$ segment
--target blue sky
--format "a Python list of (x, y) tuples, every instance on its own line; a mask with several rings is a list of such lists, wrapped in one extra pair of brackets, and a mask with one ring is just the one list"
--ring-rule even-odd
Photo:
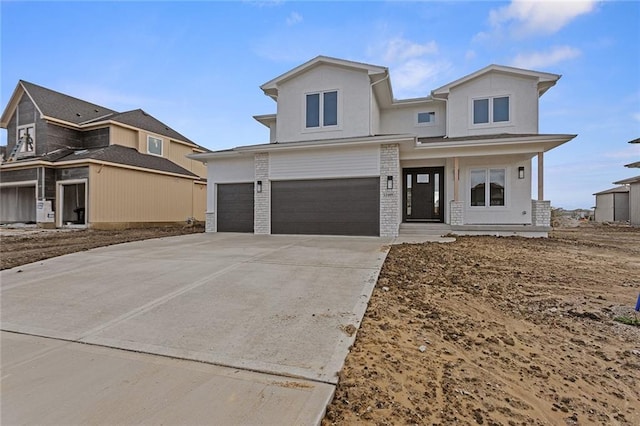
[[(395, 98), (426, 96), (433, 89), (493, 63), (563, 74), (559, 82), (540, 99), (540, 133), (578, 133), (579, 137), (545, 155), (545, 196), (553, 205), (571, 208), (594, 206), (592, 193), (612, 187), (611, 182), (640, 174), (640, 170), (622, 167), (640, 159), (640, 146), (626, 143), (640, 136), (640, 1), (472, 2), (359, 2), (242, 1), (232, 2), (35, 2), (2, 0), (1, 7), (1, 102), (4, 109), (19, 78), (120, 111), (141, 108), (196, 142), (212, 150), (268, 141), (268, 131), (251, 116), (275, 112), (275, 103), (258, 89), (261, 84), (316, 56), (326, 55), (389, 67)], [(0, 144), (6, 144), (6, 130), (1, 131)]]

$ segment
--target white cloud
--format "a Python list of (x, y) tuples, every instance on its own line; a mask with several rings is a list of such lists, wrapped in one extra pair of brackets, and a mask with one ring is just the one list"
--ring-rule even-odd
[(633, 160), (637, 159), (640, 155), (640, 146), (634, 145), (630, 145), (623, 149), (611, 152), (606, 153), (603, 155), (607, 158), (623, 160)]
[(286, 18), (286, 22), (288, 26), (291, 26), (299, 23), (303, 21), (303, 16), (298, 13), (294, 11)]
[(593, 11), (596, 7), (597, 2), (593, 0), (534, 1), (529, 0), (513, 0), (509, 5), (490, 11), (489, 20), (495, 31), (499, 31), (504, 25), (508, 26), (512, 35), (521, 36), (542, 34), (546, 35), (555, 33), (579, 16)]
[(556, 46), (545, 52), (535, 52), (523, 54), (518, 54), (512, 61), (511, 65), (521, 68), (541, 68), (550, 66), (568, 60), (573, 59), (581, 55), (581, 51), (579, 49), (567, 45), (563, 46)]
[(465, 60), (469, 61), (474, 59), (477, 57), (477, 53), (473, 50), (468, 50), (465, 54)]
[(430, 83), (436, 80), (441, 74), (446, 72), (450, 69), (451, 65), (448, 61), (441, 60), (437, 61), (428, 61), (421, 59), (412, 59), (391, 68), (391, 76), (393, 86), (400, 98), (405, 97), (427, 96), (434, 87)]
[(396, 38), (389, 40), (386, 44), (383, 56), (384, 61), (388, 63), (393, 62), (406, 60), (419, 57), (428, 54), (434, 54), (438, 52), (438, 47), (436, 41), (430, 41), (424, 44), (415, 43), (397, 36)]
[(640, 112), (636, 112), (638, 113), (632, 113), (632, 115), (631, 115), (634, 120), (640, 122)]

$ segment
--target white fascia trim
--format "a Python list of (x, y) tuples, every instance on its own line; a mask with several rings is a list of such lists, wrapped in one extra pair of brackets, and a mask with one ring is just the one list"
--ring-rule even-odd
[(37, 180), (29, 180), (27, 181), (6, 182), (0, 182), (0, 187), (19, 187), (32, 186), (36, 186), (38, 182)]
[(188, 155), (186, 157), (203, 162), (207, 160), (218, 158), (226, 158), (240, 155), (244, 153), (251, 153), (292, 150), (316, 148), (331, 147), (335, 147), (373, 145), (392, 143), (416, 142), (416, 135), (396, 135), (390, 136), (354, 138), (347, 141), (341, 140), (313, 141), (307, 141), (269, 144), (239, 147), (227, 151)]
[(452, 141), (422, 144), (417, 142), (415, 148), (418, 149), (441, 148), (455, 148), (474, 147), (488, 145), (504, 145), (516, 143), (526, 143), (530, 142), (537, 143), (565, 143), (576, 137), (578, 135), (558, 135), (553, 137), (543, 136), (516, 137), (512, 138), (499, 138), (487, 139), (465, 140), (457, 142), (452, 142)]

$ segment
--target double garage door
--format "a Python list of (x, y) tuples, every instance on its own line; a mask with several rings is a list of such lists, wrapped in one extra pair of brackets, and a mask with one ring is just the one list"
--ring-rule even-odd
[[(333, 179), (290, 181), (271, 181), (271, 234), (356, 235), (371, 236), (379, 236), (380, 184), (379, 178), (352, 178), (348, 179)], [(247, 184), (230, 184), (218, 185), (218, 232), (253, 232), (253, 210), (254, 206), (253, 183)]]

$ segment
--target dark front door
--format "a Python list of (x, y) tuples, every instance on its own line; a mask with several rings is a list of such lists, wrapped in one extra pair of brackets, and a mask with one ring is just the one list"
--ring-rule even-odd
[(444, 190), (444, 167), (438, 167), (436, 168), (419, 168), (403, 169), (403, 220), (407, 222), (415, 221), (430, 222), (443, 222), (444, 216), (443, 208)]

